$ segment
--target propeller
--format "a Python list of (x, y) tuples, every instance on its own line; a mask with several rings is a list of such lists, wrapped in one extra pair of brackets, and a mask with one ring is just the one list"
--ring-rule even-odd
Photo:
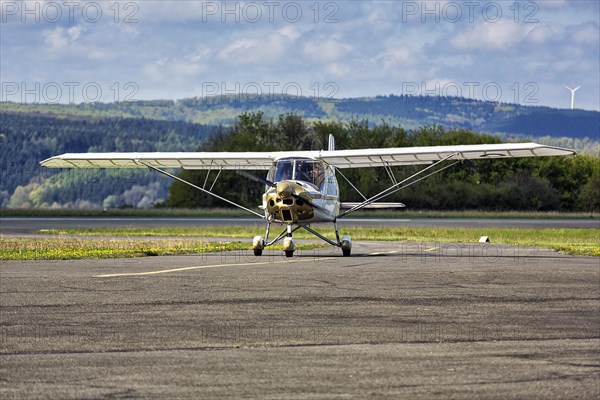
[(277, 192), (280, 197), (286, 197), (290, 196), (296, 199), (299, 199), (316, 209), (322, 210), (322, 207), (317, 205), (311, 201), (295, 193), (292, 186), (288, 182), (283, 182), (275, 183), (266, 179), (244, 170), (237, 170), (236, 173), (240, 175), (248, 178), (254, 181), (276, 188)]
[(276, 186), (277, 190), (277, 194), (281, 197), (286, 197), (290, 196), (296, 199), (298, 199), (306, 203), (312, 207), (316, 209), (322, 210), (322, 207), (317, 205), (310, 200), (302, 196), (295, 193), (292, 186), (286, 182), (279, 182)]
[(275, 183), (251, 173), (243, 170), (237, 170), (236, 173), (252, 180), (266, 185), (271, 187), (275, 187), (277, 186)]

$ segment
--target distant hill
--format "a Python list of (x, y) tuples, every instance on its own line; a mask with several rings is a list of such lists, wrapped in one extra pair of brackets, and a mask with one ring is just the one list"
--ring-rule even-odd
[(596, 111), (561, 109), (546, 107), (498, 103), (454, 97), (410, 96), (383, 96), (347, 99), (318, 99), (306, 97), (263, 96), (258, 98), (240, 95), (228, 95), (203, 98), (191, 98), (174, 101), (166, 100), (68, 105), (59, 105), (0, 103), (1, 110), (22, 113), (35, 113), (57, 116), (142, 118), (173, 121), (182, 121), (210, 125), (230, 125), (241, 112), (262, 111), (268, 117), (277, 117), (282, 114), (294, 113), (308, 120), (319, 119), (343, 121), (368, 119), (373, 125), (383, 121), (409, 129), (427, 125), (437, 124), (447, 128), (462, 128), (484, 133), (538, 137), (543, 136), (598, 140), (600, 133), (600, 113)]
[[(41, 168), (38, 163), (46, 158), (67, 152), (148, 151), (194, 151), (214, 127), (178, 121), (164, 121), (139, 118), (105, 118), (57, 115), (30, 113), (17, 113), (0, 111), (0, 144), (2, 148), (0, 155), (0, 206), (27, 207), (50, 207), (54, 204), (76, 207), (84, 207), (92, 203), (101, 204), (110, 196), (125, 196), (129, 205), (147, 205), (165, 197), (169, 180), (157, 174), (149, 174), (142, 170), (122, 171), (55, 170)], [(83, 198), (88, 203), (80, 204)], [(150, 197), (144, 195), (148, 193), (153, 193)], [(41, 182), (45, 185), (42, 191)]]

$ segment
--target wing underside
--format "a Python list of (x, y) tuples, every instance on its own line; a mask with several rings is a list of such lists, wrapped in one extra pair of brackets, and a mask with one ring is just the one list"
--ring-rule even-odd
[(508, 143), (499, 144), (413, 147), (396, 148), (343, 150), (323, 151), (262, 152), (165, 152), (143, 153), (68, 153), (46, 159), (40, 163), (43, 167), (58, 168), (144, 168), (148, 166), (159, 168), (208, 169), (247, 170), (268, 170), (276, 159), (295, 157), (320, 159), (336, 168), (382, 167), (433, 163), (449, 157), (454, 160), (552, 156), (561, 156), (575, 154), (572, 150), (532, 143)]

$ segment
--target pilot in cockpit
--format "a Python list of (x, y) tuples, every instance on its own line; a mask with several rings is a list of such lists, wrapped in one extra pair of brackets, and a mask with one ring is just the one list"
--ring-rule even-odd
[(276, 174), (276, 181), (289, 180), (293, 178), (293, 164), (289, 162), (280, 162), (277, 169)]
[(296, 168), (296, 177), (299, 179), (313, 184), (320, 188), (324, 178), (322, 167), (320, 162), (312, 161), (301, 161), (297, 163)]
[(299, 160), (296, 164), (296, 178), (303, 181), (313, 183), (312, 170), (313, 163), (311, 162), (303, 161)]

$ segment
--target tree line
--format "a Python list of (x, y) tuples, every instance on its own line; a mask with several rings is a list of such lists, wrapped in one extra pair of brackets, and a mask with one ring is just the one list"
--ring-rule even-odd
[[(570, 157), (549, 157), (525, 159), (473, 160), (466, 161), (390, 197), (385, 201), (400, 201), (412, 209), (459, 210), (477, 209), (486, 210), (560, 211), (600, 210), (600, 158), (578, 155)], [(293, 114), (282, 115), (275, 119), (266, 118), (262, 112), (242, 113), (230, 128), (220, 127), (205, 139), (197, 151), (262, 151), (317, 150), (327, 148), (328, 134), (334, 134), (337, 149), (426, 146), (500, 143), (497, 137), (475, 133), (464, 129), (449, 129), (436, 125), (409, 130), (383, 122), (374, 126), (366, 120), (354, 120), (347, 122), (309, 121)], [(230, 171), (223, 171), (214, 186), (214, 192), (237, 201), (248, 207), (256, 207), (260, 201), (264, 186)], [(222, 202), (175, 180), (170, 186), (168, 198), (160, 206), (177, 207), (225, 207)], [(363, 193), (373, 195), (391, 185), (389, 175), (383, 168), (344, 169), (343, 174)], [(216, 172), (207, 178), (208, 171), (184, 170), (178, 174), (182, 178), (202, 187), (207, 180), (211, 185)], [(360, 196), (342, 179), (338, 178), (342, 201), (360, 201)], [(392, 167), (395, 177), (399, 180), (416, 172), (423, 166)], [(265, 171), (255, 171), (260, 176)]]

